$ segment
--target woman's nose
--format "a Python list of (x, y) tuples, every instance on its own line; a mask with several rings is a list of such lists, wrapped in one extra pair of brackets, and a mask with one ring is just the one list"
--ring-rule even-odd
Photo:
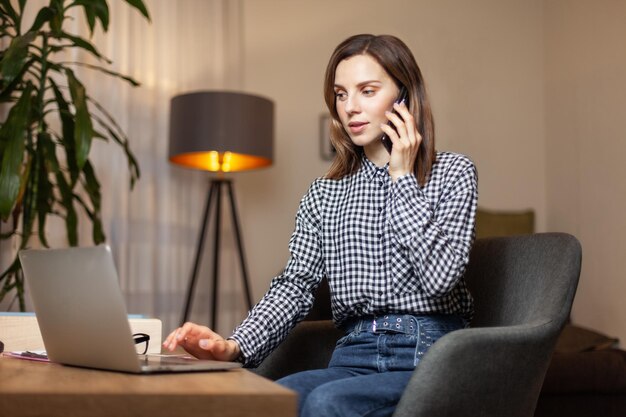
[(360, 105), (358, 101), (358, 97), (354, 96), (348, 96), (348, 97), (345, 104), (345, 111), (348, 113), (358, 113), (360, 110)]

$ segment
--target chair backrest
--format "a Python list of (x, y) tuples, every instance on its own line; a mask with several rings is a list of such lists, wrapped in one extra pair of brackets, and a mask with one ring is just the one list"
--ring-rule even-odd
[(475, 301), (475, 316), (471, 327), (504, 326), (554, 320), (562, 324), (566, 321), (577, 286), (581, 259), (581, 248), (579, 242), (571, 235), (555, 233), (547, 233), (524, 236), (478, 239), (473, 246), (465, 279)]
[(394, 417), (459, 417), (463, 416), (500, 417), (532, 417), (556, 340), (569, 314), (579, 279), (581, 259), (581, 246), (573, 236), (562, 234), (536, 234), (530, 235), (476, 240), (466, 274), (466, 281), (475, 299), (476, 314), (471, 328), (451, 332), (437, 341), (419, 363), (397, 407)]

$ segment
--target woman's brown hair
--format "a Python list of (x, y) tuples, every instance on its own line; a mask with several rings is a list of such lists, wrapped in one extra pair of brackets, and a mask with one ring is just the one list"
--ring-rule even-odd
[(330, 139), (337, 153), (326, 177), (330, 179), (340, 179), (355, 172), (360, 168), (362, 147), (354, 145), (341, 123), (336, 108), (336, 100), (334, 88), (336, 68), (341, 61), (356, 55), (368, 55), (374, 58), (392, 78), (400, 89), (403, 85), (407, 89), (408, 93), (409, 110), (417, 122), (417, 128), (422, 138), (414, 166), (414, 173), (420, 186), (425, 186), (435, 158), (435, 147), (434, 122), (422, 74), (410, 49), (399, 38), (389, 35), (383, 35), (360, 34), (351, 37), (342, 42), (334, 51), (327, 66), (324, 85), (324, 92), (325, 100), (331, 115)]

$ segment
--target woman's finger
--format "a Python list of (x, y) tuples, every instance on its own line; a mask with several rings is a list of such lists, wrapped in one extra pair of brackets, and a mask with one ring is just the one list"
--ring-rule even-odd
[(163, 343), (163, 346), (168, 349), (171, 350), (175, 349), (175, 348), (177, 344), (177, 337), (176, 337), (180, 329), (181, 328), (177, 328), (177, 329), (171, 332), (168, 336)]
[(380, 126), (383, 131), (389, 138), (394, 146), (396, 146), (400, 140), (397, 131), (393, 128), (387, 124), (381, 124)]
[(407, 138), (407, 129), (405, 124), (402, 118), (397, 114), (393, 112), (389, 111), (385, 112), (386, 117), (392, 122), (395, 127), (395, 129), (397, 132), (399, 138)]
[(404, 128), (406, 132), (406, 136), (408, 140), (412, 143), (416, 141), (418, 133), (415, 124), (413, 115), (409, 111), (405, 103), (394, 103), (394, 110), (396, 110), (402, 119)]

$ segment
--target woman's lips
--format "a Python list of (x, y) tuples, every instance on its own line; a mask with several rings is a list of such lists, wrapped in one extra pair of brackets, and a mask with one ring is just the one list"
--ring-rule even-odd
[(348, 126), (351, 133), (356, 134), (361, 133), (367, 127), (368, 123), (369, 122), (350, 122)]

